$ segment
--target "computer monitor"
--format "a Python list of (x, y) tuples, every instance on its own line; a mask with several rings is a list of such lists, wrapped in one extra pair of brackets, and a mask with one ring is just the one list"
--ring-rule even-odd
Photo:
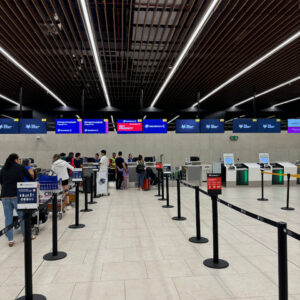
[(87, 161), (88, 163), (95, 162), (95, 158), (91, 157), (87, 157)]
[(144, 160), (146, 162), (155, 162), (155, 157), (145, 157)]
[(225, 157), (224, 160), (224, 164), (227, 165), (233, 165), (233, 157)]
[(200, 161), (200, 158), (197, 156), (191, 156), (190, 159), (191, 162)]
[(138, 161), (138, 157), (134, 157), (132, 160), (133, 162), (137, 162)]
[(269, 156), (260, 156), (260, 164), (265, 164), (265, 165), (269, 164)]

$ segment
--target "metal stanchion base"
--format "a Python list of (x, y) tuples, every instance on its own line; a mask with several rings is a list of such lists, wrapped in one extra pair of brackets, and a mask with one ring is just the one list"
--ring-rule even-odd
[(161, 207), (166, 208), (173, 208), (175, 206), (171, 205), (164, 205)]
[[(48, 299), (44, 296), (39, 294), (33, 294), (32, 296), (32, 300), (46, 300)], [(26, 296), (22, 296), (22, 297), (15, 299), (18, 300), (25, 300), (27, 299)]]
[(97, 204), (97, 202), (95, 201), (91, 202), (88, 202), (88, 204)]
[(280, 209), (285, 210), (295, 210), (295, 208), (289, 207), (283, 207)]
[(257, 198), (258, 201), (268, 201), (268, 199), (266, 198)]
[(57, 255), (54, 256), (52, 252), (44, 255), (43, 258), (45, 260), (50, 261), (54, 261), (62, 259), (66, 257), (67, 255), (67, 253), (59, 251), (58, 250)]
[(218, 263), (215, 263), (213, 258), (209, 259), (207, 259), (203, 261), (203, 264), (208, 267), (210, 268), (219, 269), (227, 268), (229, 265), (230, 264), (226, 261), (221, 259), (218, 260)]
[(90, 212), (94, 210), (91, 209), (84, 209), (80, 210), (80, 212)]
[(73, 225), (69, 225), (69, 228), (72, 229), (79, 229), (85, 227), (85, 225), (83, 224), (77, 224), (79, 225), (74, 224)]
[(102, 195), (98, 195), (94, 196), (94, 198), (100, 198), (101, 196)]
[(161, 197), (161, 195), (157, 194), (158, 195), (154, 195), (154, 197)]
[(208, 241), (208, 239), (203, 237), (202, 236), (199, 240), (197, 237), (192, 237), (188, 239), (190, 240), (189, 241), (193, 243), (207, 243)]
[(184, 217), (180, 217), (174, 216), (176, 217), (172, 217), (172, 219), (178, 221), (183, 221), (187, 219)]
[(162, 201), (166, 201), (166, 199), (164, 198), (160, 198), (157, 200)]

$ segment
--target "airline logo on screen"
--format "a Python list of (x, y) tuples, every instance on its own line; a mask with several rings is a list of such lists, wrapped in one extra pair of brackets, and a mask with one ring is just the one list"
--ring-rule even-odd
[(195, 125), (186, 124), (182, 124), (181, 127), (183, 129), (194, 129), (195, 127)]
[(26, 129), (39, 129), (41, 126), (34, 124), (28, 124), (24, 127), (26, 127)]
[(244, 124), (239, 124), (239, 126), (238, 124), (239, 128), (244, 129), (248, 129), (252, 128), (252, 125)]
[(147, 124), (146, 123), (145, 128), (161, 128), (163, 129), (167, 126), (165, 124), (157, 125), (153, 125)]
[(7, 124), (1, 124), (0, 126), (0, 130), (3, 129), (11, 129), (14, 127)]
[(218, 129), (220, 126), (219, 125), (211, 124), (207, 124), (206, 127), (208, 129)]

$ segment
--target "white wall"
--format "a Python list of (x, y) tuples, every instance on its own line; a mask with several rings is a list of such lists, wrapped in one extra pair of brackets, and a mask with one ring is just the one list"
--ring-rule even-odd
[(300, 135), (283, 132), (279, 134), (239, 134), (239, 141), (230, 141), (228, 136), (233, 135), (231, 131), (223, 134), (175, 134), (175, 132), (170, 132), (165, 135), (146, 134), (136, 135), (119, 135), (111, 132), (106, 135), (57, 135), (53, 132), (49, 132), (47, 135), (42, 135), (40, 140), (36, 140), (36, 135), (0, 135), (0, 164), (2, 164), (10, 153), (14, 152), (18, 153), (21, 157), (33, 157), (41, 168), (48, 168), (53, 154), (63, 152), (80, 152), (85, 156), (93, 156), (102, 149), (106, 149), (109, 155), (114, 151), (122, 150), (126, 158), (130, 151), (136, 155), (141, 154), (145, 156), (155, 155), (158, 159), (160, 154), (164, 154), (164, 162), (168, 162), (174, 165), (180, 165), (184, 163), (185, 157), (192, 155), (199, 155), (203, 164), (219, 160), (223, 153), (234, 153), (235, 158), (239, 157), (241, 161), (256, 162), (258, 159), (258, 152), (269, 152), (271, 161), (280, 160), (286, 160), (292, 162), (300, 159)]

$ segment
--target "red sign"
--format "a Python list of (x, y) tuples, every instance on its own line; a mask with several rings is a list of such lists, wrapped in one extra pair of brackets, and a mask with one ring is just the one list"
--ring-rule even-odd
[(208, 174), (207, 179), (207, 189), (208, 193), (215, 194), (221, 194), (222, 186), (222, 179), (220, 175), (218, 174)]
[(156, 169), (162, 169), (162, 163), (156, 163)]
[(143, 128), (142, 122), (137, 122), (139, 123), (117, 123), (117, 131), (120, 132), (142, 132)]

